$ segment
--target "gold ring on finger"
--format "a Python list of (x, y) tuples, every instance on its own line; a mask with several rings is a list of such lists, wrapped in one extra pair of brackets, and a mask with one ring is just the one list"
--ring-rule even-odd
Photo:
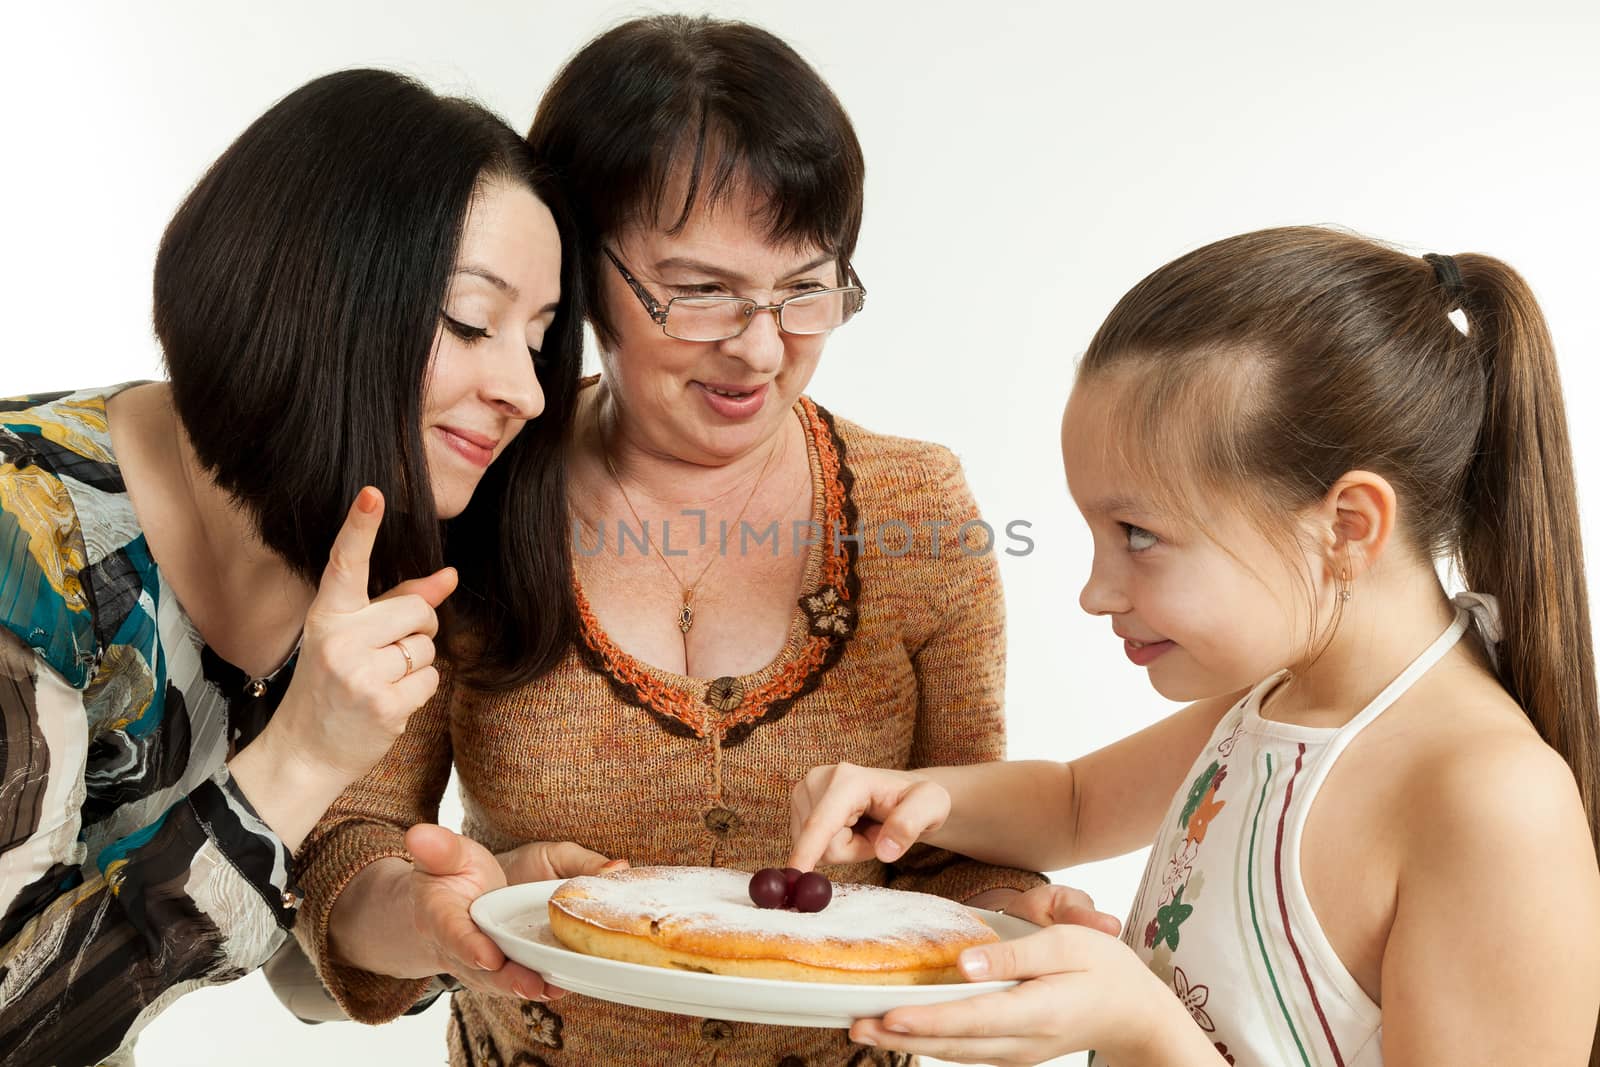
[(404, 639), (400, 639), (393, 642), (394, 647), (398, 648), (405, 660), (405, 670), (401, 678), (408, 676), (414, 669), (414, 661), (404, 642)]

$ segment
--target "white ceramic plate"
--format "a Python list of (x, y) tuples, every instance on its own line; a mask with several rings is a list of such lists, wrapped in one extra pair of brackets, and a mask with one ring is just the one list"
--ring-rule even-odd
[[(855, 1019), (879, 1017), (894, 1007), (940, 1003), (1009, 988), (1016, 982), (996, 981), (933, 985), (878, 986), (772, 980), (684, 972), (590, 956), (567, 949), (553, 936), (548, 923), (547, 901), (562, 880), (513, 885), (483, 895), (472, 904), (471, 917), (510, 958), (568, 990), (608, 1001), (658, 1011), (741, 1022), (846, 1029)], [(1038, 926), (1014, 917), (978, 909), (968, 909), (1007, 941), (1037, 931)]]

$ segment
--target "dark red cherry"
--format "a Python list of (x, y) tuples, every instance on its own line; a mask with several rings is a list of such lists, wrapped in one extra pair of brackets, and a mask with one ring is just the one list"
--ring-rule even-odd
[(760, 908), (783, 908), (786, 903), (788, 884), (783, 871), (775, 868), (766, 868), (756, 872), (751, 878), (749, 886), (749, 894), (753, 902)]
[(818, 912), (826, 908), (832, 898), (831, 882), (824, 876), (814, 871), (803, 874), (796, 881), (790, 895), (791, 905), (800, 912)]

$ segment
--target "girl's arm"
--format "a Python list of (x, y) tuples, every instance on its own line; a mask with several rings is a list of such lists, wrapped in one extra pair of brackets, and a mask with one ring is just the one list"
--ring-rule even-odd
[(1398, 881), (1396, 912), (1382, 962), (1383, 1058), (1390, 1067), (1416, 1067), (1444, 1063), (1530, 1063), (1579, 1066), (1588, 1063), (1600, 1004), (1600, 875), (1572, 772), (1558, 755), (1534, 737), (1507, 739), (1503, 735), (1454, 748), (1412, 778), (1416, 786), (1405, 823), (1408, 833)]
[(1195, 703), (1133, 735), (1065, 764), (1037, 761), (970, 767), (939, 768), (926, 773), (950, 792), (952, 816), (935, 836), (942, 847), (999, 863), (1027, 863), (1049, 871), (1115, 856), (1148, 846), (1192, 762), (1236, 696)]
[(1066, 764), (1032, 761), (923, 768), (907, 772), (870, 769), (844, 764), (814, 769), (797, 786), (793, 796), (791, 865), (806, 869), (819, 863), (859, 862), (873, 856), (891, 862), (916, 840), (994, 864), (1051, 870), (1117, 855), (1148, 845), (1191, 763), (1220, 720), (1239, 698), (1237, 694), (1193, 704), (1140, 732)]

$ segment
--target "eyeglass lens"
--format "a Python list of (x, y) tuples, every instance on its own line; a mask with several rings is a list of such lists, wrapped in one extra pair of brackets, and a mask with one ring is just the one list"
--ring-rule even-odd
[[(670, 336), (687, 340), (721, 340), (737, 336), (748, 326), (757, 306), (753, 301), (724, 297), (679, 297), (669, 303), (665, 328)], [(783, 302), (779, 310), (779, 327), (785, 332), (799, 335), (822, 333), (837, 327), (849, 319), (856, 303), (856, 290), (846, 289), (799, 295)]]

